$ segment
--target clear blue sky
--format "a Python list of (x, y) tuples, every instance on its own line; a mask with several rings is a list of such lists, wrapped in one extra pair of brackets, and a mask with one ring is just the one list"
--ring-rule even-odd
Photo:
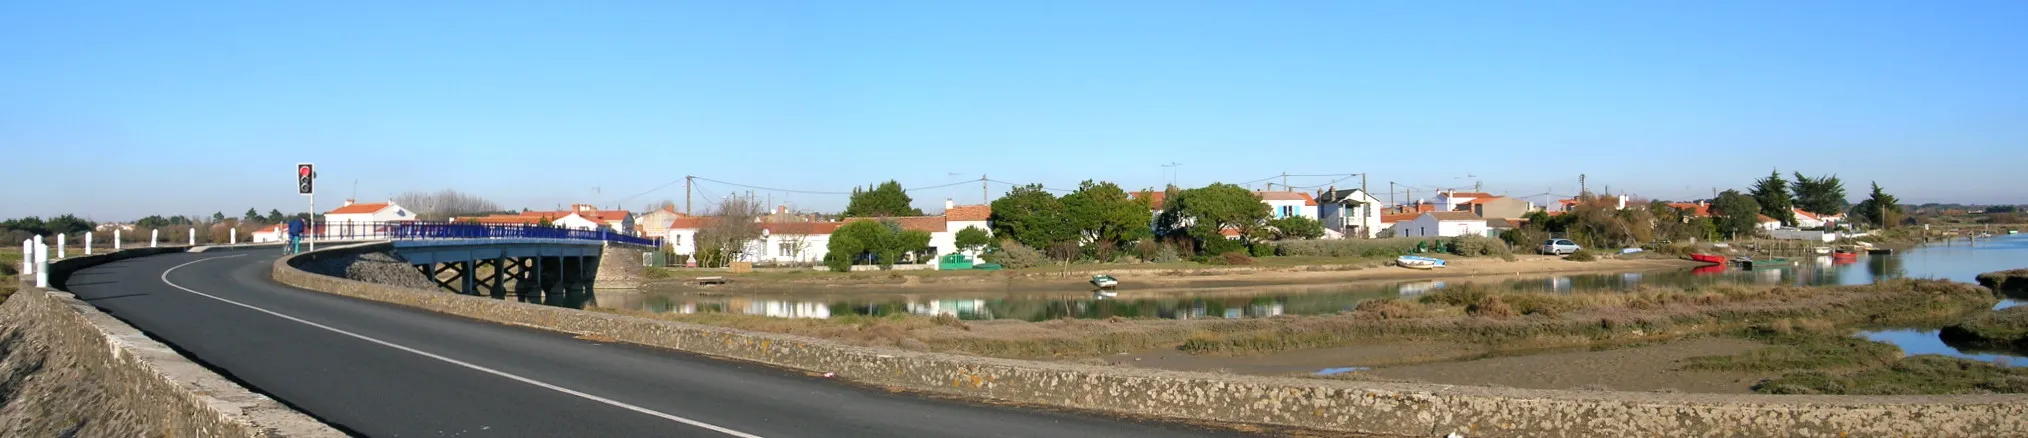
[[(1377, 192), (1389, 181), (1427, 187), (1483, 185), (1496, 194), (1574, 193), (1581, 172), (1597, 188), (1667, 199), (1704, 198), (1714, 188), (1743, 187), (1772, 168), (1840, 174), (1856, 199), (1874, 179), (1910, 202), (2028, 202), (2028, 2), (2012, 1), (1860, 1), (1238, 2), (1184, 1), (663, 2), (0, 2), (0, 162), (7, 163), (0, 217), (73, 212), (106, 221), (140, 216), (305, 208), (291, 183), (293, 162), (318, 162), (325, 210), (353, 191), (367, 201), (410, 190), (459, 189), (521, 208), (587, 202), (636, 208), (659, 199), (683, 200), (682, 184), (629, 198), (687, 175), (769, 187), (835, 191), (890, 178), (916, 188), (979, 177), (1068, 188), (1085, 179), (1113, 180), (1130, 187), (1159, 187), (1172, 160), (1182, 185), (1257, 180), (1270, 175), (1368, 172)], [(945, 196), (976, 204), (980, 189), (974, 185), (914, 193), (919, 205), (936, 212)], [(844, 196), (756, 193), (816, 211), (842, 209)], [(738, 189), (713, 182), (700, 193), (720, 196)], [(1333, 178), (1297, 178), (1293, 185), (1325, 184)]]

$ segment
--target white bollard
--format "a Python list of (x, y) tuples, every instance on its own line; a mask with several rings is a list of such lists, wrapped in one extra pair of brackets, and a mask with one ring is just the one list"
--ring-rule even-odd
[(187, 234), (188, 236), (188, 242), (187, 246), (195, 246), (195, 228), (189, 229)]
[(114, 238), (112, 240), (114, 250), (118, 251), (122, 249), (122, 230), (115, 228), (114, 234)]
[(150, 240), (149, 247), (152, 248), (157, 247), (157, 243), (159, 240), (159, 230), (151, 230), (150, 235)]
[(86, 256), (92, 255), (92, 248), (93, 232), (87, 231), (84, 237), (83, 242), (85, 254)]
[(230, 244), (235, 245), (237, 244), (237, 231), (236, 227), (229, 229), (230, 238), (229, 240)]
[(22, 275), (32, 275), (34, 271), (33, 269), (34, 265), (33, 255), (34, 251), (34, 242), (32, 238), (30, 239), (24, 239), (23, 246), (23, 251), (22, 266), (20, 270)]
[(37, 265), (35, 283), (38, 288), (49, 288), (48, 271), (48, 263), (49, 259), (48, 248), (47, 244), (38, 244), (35, 255)]
[(67, 246), (67, 233), (60, 233), (57, 237), (57, 253), (56, 258), (60, 260), (67, 257), (66, 244)]

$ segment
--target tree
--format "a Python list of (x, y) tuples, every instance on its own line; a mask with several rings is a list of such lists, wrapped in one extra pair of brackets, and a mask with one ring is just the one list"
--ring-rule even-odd
[(1063, 202), (1037, 184), (1014, 187), (1007, 195), (992, 201), (989, 225), (994, 235), (1013, 240), (1031, 248), (1046, 248), (1056, 243), (1075, 239), (1076, 231), (1069, 223)]
[(899, 261), (904, 254), (928, 249), (930, 234), (919, 230), (903, 230), (899, 224), (889, 221), (878, 221), (866, 220), (847, 223), (834, 231), (827, 245), (825, 265), (834, 271), (849, 271), (851, 266), (869, 258), (884, 270), (891, 269), (893, 264)]
[(1257, 237), (1267, 240), (1315, 239), (1325, 236), (1323, 224), (1317, 220), (1302, 216), (1291, 216), (1267, 221), (1264, 227), (1260, 228)]
[(1215, 182), (1210, 186), (1180, 191), (1176, 197), (1165, 201), (1167, 209), (1164, 213), (1177, 215), (1168, 222), (1174, 224), (1188, 224), (1187, 233), (1198, 241), (1200, 246), (1217, 250), (1229, 250), (1231, 245), (1226, 243), (1222, 230), (1230, 229), (1237, 230), (1242, 237), (1248, 235), (1270, 217), (1270, 210), (1255, 194), (1240, 186)]
[(923, 212), (911, 206), (912, 200), (898, 182), (891, 180), (866, 189), (854, 188), (847, 208), (844, 213), (846, 217), (878, 217), (921, 216)]
[(1736, 190), (1726, 190), (1715, 199), (1710, 208), (1717, 217), (1716, 225), (1719, 232), (1735, 237), (1752, 235), (1759, 223), (1759, 214), (1763, 209), (1755, 198), (1741, 193)]
[(1880, 228), (1891, 228), (1898, 224), (1903, 217), (1902, 208), (1895, 197), (1884, 192), (1877, 182), (1873, 182), (1870, 197), (1861, 202), (1853, 208), (1855, 215), (1866, 222)]
[(1079, 189), (1061, 198), (1067, 221), (1071, 229), (1077, 230), (1080, 236), (1079, 241), (1094, 243), (1100, 248), (1117, 248), (1126, 243), (1151, 236), (1152, 231), (1149, 227), (1153, 215), (1145, 204), (1129, 198), (1124, 190), (1110, 182), (1095, 182), (1088, 180), (1081, 183)]
[(263, 222), (264, 220), (263, 216), (254, 208), (249, 208), (245, 214), (243, 215), (241, 219), (243, 223), (252, 223)]
[(991, 244), (991, 236), (984, 230), (972, 226), (968, 226), (956, 234), (954, 243), (960, 251), (977, 251), (982, 249)]
[(272, 209), (265, 218), (267, 222), (278, 224), (286, 221), (287, 217), (277, 209)]
[(1836, 175), (1829, 175), (1812, 178), (1807, 177), (1797, 171), (1794, 175), (1797, 180), (1792, 183), (1796, 207), (1810, 213), (1822, 215), (1833, 215), (1846, 210), (1849, 204), (1842, 183)]
[(1779, 220), (1785, 225), (1796, 225), (1796, 220), (1792, 208), (1794, 199), (1789, 191), (1789, 184), (1781, 176), (1778, 171), (1774, 171), (1768, 177), (1756, 180), (1755, 185), (1751, 192), (1760, 208), (1760, 213)]
[(396, 196), (391, 200), (396, 204), (402, 206), (415, 213), (418, 219), (427, 220), (444, 220), (457, 216), (475, 215), (500, 211), (501, 207), (496, 203), (475, 195), (467, 194), (450, 189), (446, 189), (435, 192), (410, 191)]
[(764, 214), (764, 207), (749, 197), (725, 197), (711, 212), (712, 219), (701, 225), (694, 239), (698, 248), (700, 261), (708, 257), (715, 261), (738, 260), (743, 255), (755, 249), (749, 246), (763, 235), (763, 226), (757, 219)]
[(223, 222), (227, 217), (221, 212), (215, 212), (212, 216), (212, 223), (218, 223)]
[(71, 214), (64, 214), (49, 219), (45, 224), (45, 232), (51, 234), (67, 234), (72, 236), (76, 236), (93, 229), (95, 224), (77, 217)]

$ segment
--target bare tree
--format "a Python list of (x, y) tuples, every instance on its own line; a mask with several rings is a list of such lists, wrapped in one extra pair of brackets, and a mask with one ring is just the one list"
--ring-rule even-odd
[(700, 260), (709, 258), (722, 261), (737, 260), (744, 254), (755, 249), (750, 247), (751, 242), (761, 236), (763, 228), (758, 219), (763, 213), (763, 207), (751, 199), (739, 197), (728, 197), (720, 202), (711, 213), (712, 218), (702, 225), (695, 238)]
[(394, 197), (393, 202), (415, 212), (420, 220), (444, 220), (454, 216), (482, 214), (503, 211), (498, 204), (483, 198), (449, 189), (445, 189), (434, 193), (415, 191), (404, 193)]

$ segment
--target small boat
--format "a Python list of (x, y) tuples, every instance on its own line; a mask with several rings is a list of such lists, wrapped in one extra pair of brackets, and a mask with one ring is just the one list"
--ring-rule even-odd
[(1751, 270), (1761, 268), (1767, 268), (1785, 266), (1793, 264), (1791, 260), (1783, 258), (1755, 259), (1751, 258), (1734, 259), (1734, 263), (1739, 265), (1743, 269)]
[(1890, 255), (1894, 253), (1893, 249), (1885, 248), (1867, 248), (1865, 253), (1876, 255)]
[(1397, 258), (1397, 265), (1405, 268), (1425, 270), (1445, 266), (1446, 260), (1429, 257), (1417, 256), (1402, 256)]
[(1840, 248), (1841, 249), (1834, 250), (1831, 255), (1834, 261), (1839, 260), (1852, 260), (1858, 257), (1858, 252), (1850, 249)]
[(1813, 247), (1813, 252), (1818, 255), (1827, 255), (1831, 253), (1832, 249), (1828, 247)]
[(1119, 296), (1117, 291), (1105, 289), (1093, 290), (1094, 297), (1098, 299), (1113, 298)]
[(1690, 259), (1696, 261), (1716, 265), (1723, 265), (1726, 263), (1726, 259), (1722, 256), (1711, 254), (1695, 253), (1690, 255)]
[(1093, 275), (1090, 280), (1091, 284), (1101, 289), (1101, 290), (1115, 288), (1118, 284), (1118, 280), (1108, 275), (1101, 274), (1097, 275)]
[(2011, 235), (2015, 235), (2019, 233), (2019, 231), (2017, 230), (2008, 230), (2005, 234)]

